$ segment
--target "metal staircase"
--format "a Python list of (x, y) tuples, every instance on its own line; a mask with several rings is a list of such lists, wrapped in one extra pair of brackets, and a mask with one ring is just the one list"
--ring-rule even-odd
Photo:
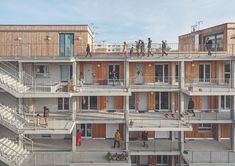
[(29, 127), (30, 123), (29, 119), (28, 119), (22, 115), (19, 115), (14, 108), (12, 108), (2, 104), (0, 104), (0, 124), (1, 124), (7, 128), (13, 131), (18, 134), (23, 132), (25, 128)]
[(0, 139), (0, 160), (1, 160), (6, 164), (10, 166), (23, 166), (24, 161), (32, 154), (33, 150), (33, 141), (28, 138), (23, 136), (21, 140), (20, 138), (18, 143), (7, 138), (4, 138)]

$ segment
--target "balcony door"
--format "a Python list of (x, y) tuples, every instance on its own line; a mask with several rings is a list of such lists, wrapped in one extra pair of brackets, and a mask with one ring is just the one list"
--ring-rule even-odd
[(144, 68), (142, 64), (136, 64), (135, 67), (135, 84), (143, 84), (144, 83), (143, 68)]
[(116, 84), (120, 83), (120, 65), (118, 64), (109, 64), (108, 73), (108, 83), (111, 84)]
[(87, 138), (91, 138), (92, 134), (92, 125), (90, 124), (81, 124), (81, 136)]
[(155, 82), (159, 82), (168, 83), (168, 64), (159, 64), (155, 65)]
[(109, 98), (108, 96), (106, 100), (107, 106), (106, 105), (107, 108), (105, 109), (110, 110), (115, 110), (115, 98), (113, 96), (109, 96)]
[(201, 83), (206, 82), (210, 82), (211, 74), (211, 65), (209, 64), (200, 64), (199, 67), (199, 82), (203, 82)]
[(138, 107), (139, 111), (147, 111), (147, 93), (139, 93), (139, 98), (138, 103), (139, 103)]
[(85, 64), (84, 69), (84, 74), (85, 84), (92, 84), (93, 82), (93, 69), (92, 64)]
[(169, 111), (169, 96), (168, 92), (156, 92), (155, 95), (155, 110), (162, 111)]
[(59, 34), (59, 55), (62, 57), (72, 57), (74, 54), (74, 34), (70, 33), (63, 33)]

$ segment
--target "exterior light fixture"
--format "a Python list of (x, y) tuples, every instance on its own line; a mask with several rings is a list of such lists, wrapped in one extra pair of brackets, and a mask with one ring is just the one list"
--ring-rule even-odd
[(53, 37), (47, 36), (47, 40), (49, 40), (49, 41), (53, 39), (51, 38)]
[(150, 67), (153, 65), (149, 64), (147, 65)]
[(23, 39), (20, 37), (18, 37), (17, 40), (19, 40), (19, 41)]
[(100, 66), (100, 64), (97, 64), (98, 69)]

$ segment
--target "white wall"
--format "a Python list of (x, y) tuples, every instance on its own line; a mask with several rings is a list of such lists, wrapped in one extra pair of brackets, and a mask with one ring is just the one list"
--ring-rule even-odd
[(18, 102), (17, 98), (16, 98), (8, 93), (6, 92), (0, 92), (0, 103), (1, 103), (8, 106), (13, 107), (18, 107)]

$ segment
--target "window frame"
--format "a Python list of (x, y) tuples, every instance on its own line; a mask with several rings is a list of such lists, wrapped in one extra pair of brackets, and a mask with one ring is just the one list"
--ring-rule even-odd
[[(198, 132), (212, 132), (213, 125), (210, 123), (199, 123), (198, 126)], [(205, 125), (211, 125), (209, 127)]]
[[(48, 63), (41, 63), (43, 64), (39, 63), (37, 64), (35, 64), (35, 72), (36, 78), (49, 78), (50, 76), (50, 67)], [(47, 72), (41, 73), (37, 72), (38, 68), (39, 67), (42, 66), (46, 67), (45, 68), (44, 70)]]
[[(59, 33), (59, 38), (58, 36), (59, 42), (59, 57), (73, 57), (74, 55), (74, 49), (75, 51), (74, 44), (74, 33)], [(66, 55), (66, 36), (67, 36), (70, 35), (72, 36), (72, 40), (70, 40), (70, 42), (72, 41), (72, 43), (70, 43), (70, 48), (72, 45), (71, 54), (72, 55)], [(63, 53), (62, 55), (61, 47), (63, 43)], [(63, 36), (63, 41), (61, 41), (62, 39), (61, 40), (62, 36), (61, 38), (62, 34)]]
[[(57, 109), (60, 111), (69, 111), (70, 109), (70, 98), (65, 98), (59, 97), (61, 98), (57, 98)], [(59, 108), (59, 104), (62, 108), (62, 109)], [(61, 99), (61, 103), (59, 103), (60, 101)], [(67, 103), (66, 101), (67, 99)]]
[[(156, 160), (157, 166), (168, 166), (169, 164), (169, 157), (166, 155), (158, 155), (157, 157), (156, 155)], [(164, 157), (166, 157), (166, 163), (164, 163)], [(159, 164), (158, 159), (159, 157), (161, 161)]]
[[(169, 64), (167, 63), (157, 63), (158, 64), (155, 64), (154, 73), (154, 77), (155, 79), (154, 78), (155, 83), (168, 83), (169, 81)], [(156, 68), (157, 66), (161, 66), (162, 68), (162, 75), (160, 76), (155, 75), (157, 74), (157, 70)], [(167, 69), (167, 73), (165, 73), (165, 66)], [(160, 80), (158, 80), (158, 77), (160, 77)]]
[[(157, 111), (164, 111), (168, 112), (170, 108), (170, 97), (169, 92), (155, 92), (155, 97), (154, 95), (155, 99), (154, 100), (155, 104), (155, 108), (153, 108)], [(158, 108), (160, 109), (157, 109), (156, 105), (157, 101), (156, 103), (157, 98), (156, 100), (157, 96), (158, 96), (158, 103), (161, 103), (162, 99), (162, 94), (165, 93), (167, 94), (168, 101), (167, 105), (167, 109), (162, 109), (162, 105), (160, 104)], [(165, 101), (164, 99), (163, 102)]]
[[(83, 103), (82, 103), (82, 111), (98, 111), (98, 96), (82, 96), (82, 102), (83, 102), (84, 98), (87, 98), (87, 105), (85, 109), (83, 106), (84, 106)], [(92, 100), (91, 99), (92, 97), (96, 97), (96, 108), (94, 109), (95, 108), (91, 108), (91, 102)]]
[[(209, 63), (203, 63), (199, 64), (199, 82), (202, 83), (210, 83), (211, 81), (211, 64)], [(208, 78), (206, 78), (206, 66), (209, 65), (209, 71), (210, 69), (209, 74), (210, 75), (208, 80)], [(203, 72), (202, 70), (203, 74), (203, 76), (201, 79), (200, 74), (200, 66), (203, 66)]]

